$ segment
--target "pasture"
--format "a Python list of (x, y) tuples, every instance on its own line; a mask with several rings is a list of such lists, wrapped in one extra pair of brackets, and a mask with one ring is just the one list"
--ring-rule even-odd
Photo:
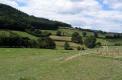
[[(110, 56), (97, 54), (101, 49), (91, 49), (83, 51), (79, 51), (73, 50), (74, 51), (58, 50), (40, 49), (32, 49), (26, 48), (28, 49), (12, 48), (0, 48), (0, 80), (122, 80), (122, 54), (121, 56), (122, 52), (121, 51), (122, 47), (116, 47), (120, 52), (120, 55), (117, 54), (117, 55)], [(115, 47), (111, 47), (110, 48), (108, 48), (112, 50), (116, 48)], [(120, 57), (115, 57), (118, 56)]]

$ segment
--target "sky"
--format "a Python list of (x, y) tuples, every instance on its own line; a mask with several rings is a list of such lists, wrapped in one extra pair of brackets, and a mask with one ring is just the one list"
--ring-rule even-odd
[(50, 19), (51, 20), (56, 20), (65, 22), (70, 24), (74, 27), (79, 27), (89, 29), (101, 30), (105, 31), (114, 32), (122, 32), (122, 0), (0, 0), (0, 4), (1, 3), (7, 4), (16, 8), (24, 12), (30, 14), (28, 15), (33, 15), (37, 17), (41, 17)]

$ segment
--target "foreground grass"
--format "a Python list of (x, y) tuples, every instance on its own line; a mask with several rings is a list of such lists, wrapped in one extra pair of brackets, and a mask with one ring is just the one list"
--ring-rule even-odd
[(1, 48), (0, 51), (0, 80), (20, 80), (20, 78), (24, 78), (30, 80), (122, 80), (122, 61), (110, 58), (100, 57), (102, 56), (85, 55), (81, 55), (68, 60), (65, 59), (69, 58), (74, 55), (80, 54), (91, 53), (92, 53), (96, 50), (90, 50), (82, 52), (74, 51), (56, 50), (38, 49), (17, 49)]

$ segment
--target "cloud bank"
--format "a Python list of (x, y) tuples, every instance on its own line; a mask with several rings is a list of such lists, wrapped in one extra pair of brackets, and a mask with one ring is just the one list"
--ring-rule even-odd
[(48, 18), (52, 20), (57, 20), (65, 22), (72, 24), (72, 26), (77, 27), (93, 29), (108, 31), (113, 32), (122, 32), (122, 0), (0, 0), (0, 3), (2, 3), (10, 5), (31, 15), (36, 15), (34, 16)]

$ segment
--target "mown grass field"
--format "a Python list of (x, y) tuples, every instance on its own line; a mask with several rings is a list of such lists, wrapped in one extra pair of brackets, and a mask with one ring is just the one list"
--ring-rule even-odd
[[(122, 52), (120, 52), (120, 55), (116, 55), (110, 56), (102, 55), (97, 54), (99, 49), (92, 49), (83, 51), (79, 51), (81, 52), (75, 50), (71, 51), (59, 50), (39, 49), (30, 49), (10, 48), (0, 48), (0, 80), (23, 80), (20, 78), (24, 78), (26, 80), (122, 80)], [(116, 48), (121, 51), (122, 47), (116, 47)], [(115, 47), (110, 47), (109, 49), (111, 50), (115, 49)], [(119, 57), (114, 57), (116, 56), (121, 56)]]

